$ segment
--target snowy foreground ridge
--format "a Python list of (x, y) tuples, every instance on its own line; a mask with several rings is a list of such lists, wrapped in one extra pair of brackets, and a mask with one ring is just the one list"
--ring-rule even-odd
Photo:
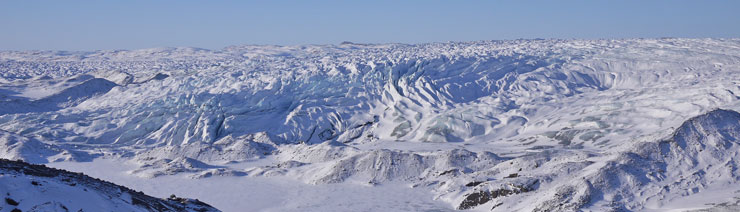
[(34, 165), (19, 161), (0, 159), (0, 188), (3, 193), (4, 205), (0, 205), (0, 210), (9, 211), (16, 209), (23, 211), (36, 211), (40, 212), (57, 211), (180, 211), (206, 212), (218, 210), (200, 201), (180, 198), (173, 196), (168, 199), (158, 199), (127, 188), (79, 174), (46, 167), (42, 165)]
[[(4, 158), (98, 173), (114, 183), (135, 186), (137, 182), (187, 182), (185, 186), (197, 186), (201, 182), (230, 181), (232, 185), (209, 188), (218, 189), (263, 181), (299, 183), (300, 190), (357, 185), (368, 191), (375, 189), (419, 190), (431, 195), (408, 196), (408, 201), (426, 198), (441, 205), (405, 208), (369, 196), (360, 203), (328, 201), (322, 192), (272, 206), (257, 207), (258, 202), (234, 193), (232, 199), (218, 199), (196, 192), (177, 195), (200, 199), (224, 211), (273, 210), (399, 211), (408, 210), (544, 211), (736, 210), (740, 192), (740, 103), (740, 39), (635, 39), (627, 40), (530, 40), (439, 43), (413, 45), (395, 44), (370, 45), (349, 43), (320, 46), (236, 46), (217, 51), (192, 48), (167, 48), (124, 51), (68, 52), (38, 51), (0, 53), (0, 158)], [(0, 189), (26, 183), (37, 176), (8, 177), (0, 171)], [(263, 196), (274, 199), (290, 194), (264, 192)], [(102, 171), (94, 164), (113, 164), (110, 172)], [(64, 183), (55, 177), (54, 185)], [(262, 192), (247, 188), (244, 192)]]

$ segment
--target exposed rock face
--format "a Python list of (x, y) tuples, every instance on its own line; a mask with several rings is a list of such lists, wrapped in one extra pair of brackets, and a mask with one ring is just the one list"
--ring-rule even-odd
[[(533, 191), (535, 189), (535, 185), (539, 182), (537, 180), (533, 180), (528, 184), (508, 184), (500, 186), (500, 188), (492, 190), (478, 190), (477, 192), (469, 193), (456, 209), (463, 210), (473, 208), (480, 205), (487, 203), (492, 200), (497, 198), (525, 192)], [(495, 207), (499, 205), (495, 205)]]

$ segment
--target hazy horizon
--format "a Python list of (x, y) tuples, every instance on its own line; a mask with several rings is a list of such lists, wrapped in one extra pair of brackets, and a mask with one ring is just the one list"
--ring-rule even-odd
[(740, 22), (740, 2), (732, 1), (583, 1), (544, 1), (478, 1), (456, 2), (434, 1), (383, 1), (361, 2), (327, 1), (231, 1), (206, 2), (186, 1), (137, 1), (115, 2), (71, 1), (17, 1), (0, 3), (0, 25), (5, 33), (0, 33), (0, 50), (56, 50), (79, 51), (153, 48), (162, 47), (193, 47), (216, 50), (233, 45), (281, 45), (338, 44), (344, 41), (359, 43), (402, 43), (413, 44), (433, 42), (530, 39), (606, 39), (674, 37), (687, 38), (740, 38), (740, 29), (734, 26)]
[(353, 44), (370, 45), (399, 44), (415, 45), (437, 43), (469, 43), (495, 41), (505, 41), (528, 40), (561, 40), (565, 41), (574, 40), (640, 40), (644, 39), (648, 40), (652, 39), (656, 40), (665, 39), (719, 39), (740, 39), (740, 36), (736, 37), (697, 37), (693, 38), (689, 37), (636, 37), (614, 38), (527, 38), (505, 39), (478, 40), (460, 41), (451, 40), (449, 41), (436, 41), (412, 43), (392, 42), (380, 42), (376, 43), (366, 42), (343, 41), (336, 43), (310, 44), (312, 43), (302, 44), (286, 44), (282, 45), (278, 44), (239, 44), (227, 45), (217, 48), (207, 48), (195, 46), (157, 46), (137, 48), (122, 48), (78, 50), (56, 49), (23, 49), (19, 50), (9, 49), (0, 49), (0, 52), (11, 52), (16, 51), (20, 52), (29, 51), (45, 51), (72, 52), (83, 52), (106, 51), (124, 51), (166, 48), (187, 48), (200, 49), (212, 51), (219, 51), (229, 47), (240, 46), (277, 46), (281, 47), (302, 46), (324, 46), (341, 45), (346, 42), (349, 42)]

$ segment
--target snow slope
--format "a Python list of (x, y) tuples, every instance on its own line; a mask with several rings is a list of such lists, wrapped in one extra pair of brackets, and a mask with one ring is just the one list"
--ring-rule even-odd
[[(123, 160), (136, 165), (127, 173), (144, 179), (171, 175), (196, 180), (215, 177), (269, 178), (286, 177), (310, 184), (404, 185), (431, 190), (435, 198), (458, 209), (495, 210), (551, 210), (608, 209), (645, 210), (672, 207), (675, 201), (735, 183), (736, 172), (720, 172), (718, 163), (735, 163), (727, 158), (735, 155), (733, 130), (734, 110), (739, 110), (740, 39), (677, 39), (670, 38), (613, 40), (521, 40), (409, 44), (358, 44), (290, 46), (235, 46), (216, 51), (190, 48), (170, 48), (85, 52), (0, 52), (0, 157), (25, 160), (36, 163), (63, 162), (88, 162), (103, 159)], [(720, 123), (696, 120), (715, 119), (705, 117), (730, 117)], [(686, 125), (710, 127), (692, 131), (684, 129)], [(670, 141), (698, 146), (669, 146)]]
[(28, 211), (147, 211), (220, 211), (204, 203), (197, 200), (180, 198), (173, 196), (168, 199), (158, 199), (130, 189), (86, 176), (82, 174), (69, 172), (38, 165), (29, 164), (21, 161), (13, 161), (0, 159), (0, 187), (4, 200), (0, 206), (0, 210), (7, 211), (15, 210)]

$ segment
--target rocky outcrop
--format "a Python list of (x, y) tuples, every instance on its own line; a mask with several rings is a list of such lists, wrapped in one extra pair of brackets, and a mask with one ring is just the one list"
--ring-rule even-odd
[[(516, 184), (512, 183), (508, 184), (498, 185), (496, 189), (482, 188), (466, 195), (463, 200), (457, 208), (459, 210), (464, 210), (473, 208), (480, 205), (485, 204), (494, 199), (520, 193), (529, 192), (535, 190), (538, 182), (537, 180), (531, 180), (525, 184), (521, 183)], [(494, 205), (495, 207), (499, 205)]]

